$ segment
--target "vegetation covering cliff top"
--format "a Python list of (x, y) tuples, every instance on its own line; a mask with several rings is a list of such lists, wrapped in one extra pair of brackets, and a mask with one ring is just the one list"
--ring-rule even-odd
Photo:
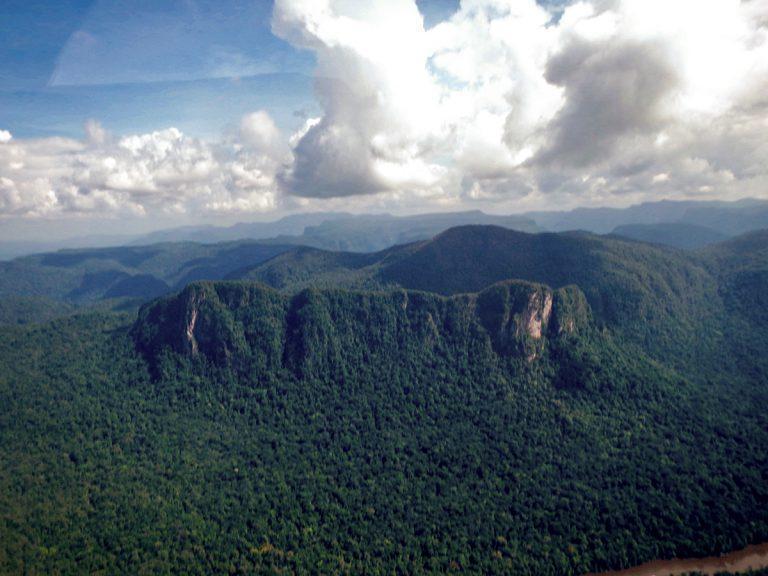
[[(768, 539), (768, 369), (765, 312), (765, 237), (756, 235), (693, 254), (633, 242), (581, 234), (529, 236), (493, 229), (467, 228), (366, 258), (311, 251), (283, 252), (246, 270), (258, 278), (260, 265), (285, 284), (285, 291), (250, 281), (196, 281), (131, 313), (87, 312), (33, 324), (0, 328), (0, 494), (0, 573), (300, 573), (576, 575), (630, 566), (658, 558), (704, 556)], [(318, 266), (324, 270), (319, 287), (301, 286)]]

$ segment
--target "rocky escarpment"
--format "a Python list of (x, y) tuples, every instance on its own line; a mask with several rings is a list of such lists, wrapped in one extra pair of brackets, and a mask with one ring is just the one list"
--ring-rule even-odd
[(584, 296), (575, 286), (554, 290), (542, 285), (519, 282), (504, 282), (491, 286), (476, 296), (478, 318), (488, 334), (494, 349), (498, 354), (505, 356), (517, 354), (524, 354), (528, 362), (535, 360), (549, 341), (576, 332), (578, 327), (584, 328), (589, 325), (590, 312)]
[(590, 320), (589, 308), (581, 292), (573, 286), (555, 290), (542, 285), (510, 280), (492, 286), (479, 293), (447, 297), (416, 291), (398, 290), (370, 292), (310, 289), (290, 296), (259, 284), (238, 282), (194, 283), (176, 295), (143, 306), (132, 333), (137, 346), (154, 365), (167, 354), (219, 367), (254, 373), (287, 369), (299, 376), (341, 374), (347, 369), (364, 370), (412, 358), (449, 357), (457, 362), (480, 363), (516, 362), (529, 364), (542, 356), (553, 342), (589, 328)]

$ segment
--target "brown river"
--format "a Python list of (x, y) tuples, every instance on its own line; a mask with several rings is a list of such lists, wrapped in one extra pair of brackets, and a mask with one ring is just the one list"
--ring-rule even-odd
[(768, 567), (768, 543), (752, 546), (721, 556), (682, 560), (678, 559), (653, 561), (636, 567), (623, 570), (590, 574), (586, 576), (677, 576), (694, 572), (711, 575), (721, 572), (728, 572), (736, 574), (743, 573), (756, 569)]

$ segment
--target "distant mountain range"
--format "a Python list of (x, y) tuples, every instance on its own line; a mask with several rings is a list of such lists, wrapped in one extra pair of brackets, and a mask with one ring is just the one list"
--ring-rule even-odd
[(601, 234), (608, 234), (621, 225), (677, 223), (706, 227), (725, 236), (733, 236), (752, 230), (768, 228), (768, 200), (752, 199), (745, 199), (734, 202), (704, 201), (668, 201), (648, 202), (625, 208), (582, 208), (561, 212), (533, 212), (525, 214), (543, 228), (550, 231), (583, 230)]
[(663, 201), (641, 204), (624, 209), (604, 208), (579, 209), (561, 212), (533, 212), (515, 215), (491, 215), (478, 211), (398, 216), (387, 214), (357, 215), (333, 212), (325, 212), (290, 215), (273, 222), (239, 223), (229, 227), (211, 226), (192, 226), (163, 230), (140, 236), (129, 237), (87, 236), (60, 242), (6, 242), (0, 245), (0, 258), (8, 259), (27, 254), (49, 252), (61, 248), (107, 247), (121, 245), (137, 246), (171, 242), (193, 242), (207, 244), (245, 240), (259, 240), (280, 245), (301, 245), (330, 250), (361, 252), (375, 252), (391, 246), (430, 238), (449, 228), (466, 225), (493, 225), (526, 232), (582, 230), (600, 234), (614, 233), (636, 239), (691, 249), (746, 232), (768, 227), (768, 200), (747, 199), (736, 202)]
[(191, 241), (209, 243), (246, 239), (267, 240), (274, 243), (302, 245), (325, 249), (358, 252), (375, 252), (392, 246), (429, 238), (451, 227), (473, 224), (478, 225), (494, 225), (527, 232), (541, 231), (533, 220), (520, 216), (496, 216), (477, 211), (464, 212), (427, 214), (401, 217), (387, 214), (356, 215), (340, 213), (319, 213), (288, 216), (275, 222), (263, 223), (237, 224), (230, 227), (205, 227), (185, 228), (158, 232), (136, 239), (133, 244), (147, 244), (159, 241)]
[[(600, 234), (614, 233), (636, 239), (689, 249), (699, 247), (752, 230), (768, 228), (768, 200), (747, 199), (735, 202), (665, 201), (645, 203), (621, 209), (607, 208), (583, 208), (562, 212), (534, 212), (505, 216), (489, 215), (479, 211), (419, 215), (400, 217), (387, 214), (369, 215), (355, 215), (340, 213), (320, 213), (289, 216), (275, 222), (265, 223), (238, 224), (230, 227), (196, 227), (162, 231), (134, 240), (133, 244), (146, 244), (162, 241), (193, 241), (206, 243), (247, 239), (268, 240), (284, 244), (296, 244), (329, 250), (361, 252), (374, 252), (391, 246), (430, 238), (449, 228), (466, 225), (494, 225), (525, 232), (582, 230)], [(662, 228), (632, 229), (627, 226), (658, 226)]]

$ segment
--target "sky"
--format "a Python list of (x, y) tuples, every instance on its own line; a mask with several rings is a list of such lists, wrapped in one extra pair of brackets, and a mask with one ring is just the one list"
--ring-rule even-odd
[(186, 224), (266, 220), (299, 211), (416, 212), (479, 209), (499, 213), (592, 206), (620, 206), (660, 199), (768, 199), (768, 0), (325, 0), (3, 0), (0, 13), (0, 241), (63, 237), (71, 235), (130, 233)]

